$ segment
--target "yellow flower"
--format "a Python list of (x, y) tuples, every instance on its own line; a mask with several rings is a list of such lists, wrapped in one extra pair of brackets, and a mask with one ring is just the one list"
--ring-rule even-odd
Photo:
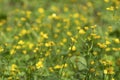
[(18, 43), (18, 44), (23, 45), (24, 43), (23, 39), (22, 41), (21, 39)]
[(11, 49), (10, 52), (11, 55), (15, 54), (17, 52), (13, 49)]
[(76, 51), (76, 47), (74, 46), (73, 46), (69, 48), (69, 50), (74, 51)]
[(50, 52), (48, 50), (45, 55), (46, 57), (50, 55)]
[(64, 7), (64, 12), (68, 12), (69, 9), (66, 7)]
[(108, 0), (104, 0), (104, 2), (108, 3), (110, 1)]
[(66, 63), (62, 66), (67, 67), (69, 65)]
[(76, 13), (72, 16), (75, 18), (79, 18), (79, 13)]
[(28, 48), (31, 49), (34, 47), (34, 44), (30, 42), (28, 42)]
[(22, 29), (20, 33), (18, 34), (21, 36), (23, 36), (27, 34), (29, 32), (25, 29)]
[(69, 30), (67, 33), (68, 36), (72, 36), (72, 34)]
[(56, 44), (52, 41), (48, 41), (50, 42), (45, 43), (46, 48), (47, 47), (54, 46)]
[(106, 48), (108, 46), (106, 44), (102, 43), (97, 43), (97, 45), (101, 48)]
[(119, 51), (119, 48), (112, 48), (113, 51)]
[(93, 29), (97, 28), (96, 27), (96, 25), (90, 27)]
[(30, 11), (26, 11), (26, 17), (29, 18), (30, 18), (30, 16), (32, 12)]
[(11, 69), (11, 71), (15, 71), (17, 69), (17, 65), (16, 64), (12, 64)]
[(28, 52), (25, 50), (22, 51), (24, 55), (25, 54)]
[(57, 6), (51, 6), (51, 10), (55, 11), (55, 12), (59, 11), (59, 7), (58, 9)]
[(0, 52), (3, 52), (4, 50), (5, 49), (0, 46)]
[(68, 41), (67, 40), (66, 38), (62, 38), (64, 39), (62, 40), (64, 43)]
[(45, 39), (48, 39), (48, 34), (46, 33), (40, 32), (41, 37)]
[(114, 7), (112, 6), (105, 9), (109, 11), (114, 11)]
[(112, 49), (110, 48), (106, 48), (105, 51), (110, 51)]
[(56, 69), (60, 69), (64, 66), (60, 65), (57, 65), (53, 68)]
[(40, 13), (44, 13), (44, 9), (42, 8), (38, 8), (38, 12)]
[(98, 54), (95, 50), (93, 53), (94, 57), (95, 56)]
[(91, 66), (92, 65), (96, 63), (93, 61), (90, 62)]
[(40, 61), (36, 63), (36, 68), (39, 69), (43, 67), (43, 63), (40, 59)]
[(83, 28), (86, 30), (90, 29), (86, 26), (86, 27)]
[(114, 42), (119, 44), (120, 42), (120, 41), (117, 37), (115, 40), (114, 38)]
[(71, 37), (72, 42), (77, 42), (75, 38), (73, 37)]
[(104, 74), (111, 74), (111, 75), (115, 73), (114, 70), (114, 68), (112, 67), (108, 67), (110, 68), (106, 68), (104, 71)]
[(108, 45), (112, 43), (110, 41), (106, 41), (106, 45)]
[(105, 68), (104, 73), (105, 74), (107, 74), (107, 70)]
[(52, 67), (49, 67), (49, 71), (51, 72), (55, 72), (54, 71)]
[(32, 51), (35, 53), (40, 49), (37, 47)]
[(26, 18), (22, 17), (21, 20), (22, 21), (26, 21)]
[(82, 29), (80, 29), (79, 32), (79, 34), (85, 34), (86, 32)]

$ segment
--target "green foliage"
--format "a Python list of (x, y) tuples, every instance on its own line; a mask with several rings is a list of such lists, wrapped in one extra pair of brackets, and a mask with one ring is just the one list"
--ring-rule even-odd
[(120, 26), (120, 0), (0, 0), (0, 58), (0, 80), (120, 80), (120, 72), (119, 74), (120, 68), (120, 30), (119, 26)]

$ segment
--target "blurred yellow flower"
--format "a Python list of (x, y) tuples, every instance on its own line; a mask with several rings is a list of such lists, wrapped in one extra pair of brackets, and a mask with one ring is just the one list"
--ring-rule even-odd
[(4, 48), (0, 46), (0, 52), (3, 52), (4, 50)]
[(43, 67), (43, 63), (40, 59), (40, 61), (36, 63), (36, 68), (39, 69)]
[(82, 29), (80, 29), (79, 32), (79, 34), (85, 34), (86, 32)]
[(44, 9), (42, 8), (38, 8), (38, 12), (40, 13), (44, 13)]

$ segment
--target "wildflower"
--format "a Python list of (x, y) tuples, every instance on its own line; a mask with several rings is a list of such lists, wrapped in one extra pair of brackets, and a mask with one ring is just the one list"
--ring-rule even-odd
[(94, 57), (95, 56), (98, 54), (95, 50), (93, 53)]
[(93, 29), (97, 28), (96, 27), (96, 25), (90, 27)]
[(9, 80), (13, 80), (13, 78), (11, 77), (6, 78)]
[(104, 74), (111, 74), (111, 75), (115, 73), (114, 70), (114, 68), (112, 67), (108, 67), (110, 68), (106, 68), (104, 71)]
[(15, 54), (17, 52), (13, 49), (11, 49), (10, 52), (11, 55)]
[(110, 48), (106, 48), (105, 51), (110, 51), (112, 49)]
[(44, 13), (44, 9), (42, 8), (38, 8), (38, 12), (40, 13)]
[(93, 6), (91, 2), (87, 2), (87, 5), (88, 7), (92, 7)]
[(105, 9), (109, 11), (114, 11), (114, 7), (112, 6)]
[(55, 67), (54, 65), (54, 69), (60, 69), (64, 66), (60, 65), (56, 65)]
[(44, 46), (49, 47), (54, 45), (56, 44), (52, 41), (50, 41), (44, 44), (46, 45)]
[(119, 49), (117, 48), (112, 48), (113, 51), (119, 51)]
[(80, 29), (79, 32), (79, 34), (85, 34), (86, 32), (82, 29)]
[(108, 3), (110, 1), (108, 0), (104, 0), (104, 2)]
[(104, 73), (105, 74), (107, 74), (107, 70), (105, 68)]
[(75, 38), (73, 37), (71, 37), (72, 42), (77, 42)]
[(34, 47), (34, 44), (30, 42), (28, 44), (28, 48), (31, 49)]
[(64, 7), (64, 12), (68, 12), (69, 9), (66, 7)]
[(18, 44), (23, 45), (24, 43), (23, 39), (22, 41), (21, 39), (18, 43)]
[(48, 39), (48, 34), (46, 33), (40, 32), (41, 37), (45, 39)]
[(19, 34), (21, 36), (23, 36), (27, 34), (29, 32), (25, 29), (22, 29)]
[(18, 68), (16, 64), (12, 64), (10, 69), (12, 74), (14, 75), (19, 72)]
[(15, 46), (15, 49), (19, 49), (23, 48), (19, 45)]
[(25, 54), (28, 52), (25, 50), (22, 51), (24, 55)]
[(49, 71), (51, 72), (55, 72), (54, 71), (52, 67), (49, 67)]
[(26, 11), (26, 14), (27, 18), (30, 18), (30, 16), (32, 12), (30, 11)]
[(15, 71), (17, 69), (17, 65), (16, 64), (12, 64), (11, 69), (11, 71)]
[(114, 42), (118, 44), (120, 43), (120, 40), (117, 38), (116, 39), (115, 37)]
[(93, 61), (91, 61), (90, 64), (92, 65), (96, 62)]
[(83, 28), (86, 30), (90, 29), (86, 26), (86, 27)]
[(40, 49), (37, 47), (32, 51), (35, 53)]
[(39, 69), (43, 67), (43, 63), (40, 59), (40, 61), (36, 63), (36, 68)]
[(79, 13), (76, 13), (72, 16), (75, 18), (79, 18)]
[(76, 51), (76, 47), (74, 46), (73, 46), (69, 48), (69, 50), (74, 51)]
[(14, 36), (14, 39), (17, 40), (20, 38), (18, 36)]
[(108, 46), (106, 44), (102, 43), (97, 43), (97, 45), (101, 48), (106, 48)]
[(45, 55), (46, 57), (50, 55), (50, 52), (48, 50)]
[(66, 63), (62, 66), (67, 67), (69, 65)]
[(108, 45), (112, 43), (109, 41), (104, 42), (107, 44), (105, 45)]
[(60, 10), (56, 7), (58, 6), (51, 6), (51, 9), (56, 12)]
[(26, 18), (22, 17), (21, 20), (22, 21), (26, 21)]
[(66, 38), (63, 38), (63, 41), (64, 43), (68, 41), (67, 40)]
[(56, 16), (55, 12), (54, 14), (53, 12), (52, 17), (55, 18)]
[(5, 49), (0, 46), (0, 52), (3, 52), (4, 50)]
[(72, 36), (72, 34), (69, 30), (67, 33), (68, 36)]
[(12, 26), (11, 28), (10, 26), (6, 28), (6, 31), (10, 31), (8, 32), (12, 31)]

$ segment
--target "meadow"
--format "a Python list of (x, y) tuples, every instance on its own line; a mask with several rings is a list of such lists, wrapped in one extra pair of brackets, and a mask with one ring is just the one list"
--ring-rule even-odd
[(120, 0), (0, 0), (0, 80), (120, 80)]

